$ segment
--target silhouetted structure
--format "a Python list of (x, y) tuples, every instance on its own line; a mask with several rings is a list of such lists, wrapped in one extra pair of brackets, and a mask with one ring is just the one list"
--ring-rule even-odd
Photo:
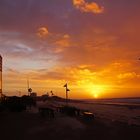
[(32, 88), (30, 88), (29, 81), (29, 79), (27, 79), (27, 86), (28, 96), (30, 96), (32, 92)]
[(77, 107), (67, 106), (61, 106), (58, 108), (59, 112), (64, 113), (70, 116), (80, 116), (80, 109), (76, 108)]
[(64, 86), (66, 89), (66, 104), (68, 104), (68, 91), (70, 91), (68, 88), (67, 82)]
[(53, 95), (54, 97), (54, 95), (53, 91), (50, 91), (52, 97)]
[(33, 92), (30, 94), (30, 97), (35, 98), (37, 97), (37, 93)]
[(36, 99), (33, 98), (29, 96), (25, 95), (24, 95), (21, 97), (13, 96), (5, 97), (5, 100), (3, 97), (0, 104), (0, 111), (7, 110), (14, 112), (20, 112), (26, 110), (27, 108), (31, 108), (33, 105), (35, 108), (36, 104)]
[(0, 54), (0, 97), (2, 97), (2, 56)]

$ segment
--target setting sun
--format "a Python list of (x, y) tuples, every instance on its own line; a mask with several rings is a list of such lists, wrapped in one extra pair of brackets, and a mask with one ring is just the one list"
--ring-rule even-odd
[[(139, 4), (133, 2), (127, 2), (128, 8), (124, 1), (122, 4), (121, 1), (117, 4), (111, 1), (102, 2), (102, 0), (98, 3), (91, 0), (67, 0), (59, 2), (58, 0), (41, 2), (36, 0), (29, 0), (22, 3), (18, 0), (14, 0), (15, 4), (9, 0), (2, 2), (0, 10), (0, 17), (1, 21), (0, 26), (0, 54), (3, 59), (3, 67), (2, 82), (3, 94), (9, 96), (14, 95), (18, 95), (20, 90), (21, 95), (27, 94), (27, 74), (30, 79), (30, 86), (38, 95), (42, 95), (52, 90), (56, 92), (59, 96), (65, 97), (65, 92), (62, 85), (68, 82), (71, 90), (70, 95), (71, 98), (105, 98), (140, 97), (140, 63), (139, 59), (140, 55), (140, 45), (139, 36), (140, 32), (139, 28)], [(117, 17), (118, 8), (120, 10)], [(124, 8), (120, 8), (119, 4)]]
[(102, 97), (102, 93), (103, 94), (106, 92), (107, 88), (107, 86), (103, 85), (95, 85), (91, 82), (89, 83), (84, 84), (86, 85), (82, 85), (88, 94), (89, 93), (91, 95), (91, 99), (93, 97), (94, 98), (98, 98)]
[(140, 0), (0, 0), (0, 136), (1, 140), (46, 140), (86, 140), (97, 139), (106, 140), (135, 140), (140, 139)]
[(97, 98), (103, 96), (101, 94), (105, 92), (105, 87), (101, 85), (94, 85), (92, 86), (91, 86), (90, 90), (93, 95), (94, 98)]
[(94, 98), (98, 98), (98, 94), (94, 94)]

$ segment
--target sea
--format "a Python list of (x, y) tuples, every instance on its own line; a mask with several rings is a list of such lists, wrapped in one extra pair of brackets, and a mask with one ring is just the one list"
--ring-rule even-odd
[(139, 108), (140, 108), (140, 98), (139, 97), (137, 98), (116, 98), (102, 99), (90, 99), (84, 100), (85, 102), (93, 104), (99, 104), (110, 105), (121, 106), (132, 107), (136, 108), (134, 107)]

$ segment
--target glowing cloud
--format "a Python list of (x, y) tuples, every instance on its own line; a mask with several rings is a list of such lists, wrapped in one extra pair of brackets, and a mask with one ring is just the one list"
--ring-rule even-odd
[(120, 79), (130, 79), (139, 78), (140, 76), (140, 75), (139, 75), (134, 72), (128, 72), (130, 73), (119, 74), (118, 77)]
[(47, 28), (48, 27), (40, 27), (37, 32), (37, 35), (41, 38), (46, 38), (48, 36), (49, 32)]
[(70, 45), (70, 36), (67, 34), (64, 35), (64, 36), (56, 41), (55, 44), (57, 47), (55, 51), (57, 53), (63, 52), (65, 48), (69, 47)]
[(96, 14), (98, 14), (103, 13), (104, 9), (104, 7), (100, 6), (96, 3), (94, 2), (90, 2), (92, 3), (85, 2), (85, 0), (73, 0), (73, 5), (78, 9), (83, 12), (90, 12)]

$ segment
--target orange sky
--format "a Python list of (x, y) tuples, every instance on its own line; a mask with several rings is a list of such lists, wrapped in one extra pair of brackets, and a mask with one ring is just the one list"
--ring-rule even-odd
[(60, 0), (62, 1), (54, 0), (43, 1), (33, 0), (12, 0), (1, 0), (0, 3), (0, 28), (0, 53), (3, 57), (4, 62), (3, 79), (3, 90), (6, 95), (21, 95), (27, 93), (27, 77), (29, 77), (31, 88), (40, 95), (53, 90), (56, 95), (65, 97), (65, 91), (63, 85), (67, 82), (70, 89), (69, 98), (102, 98), (135, 97), (140, 97), (140, 61), (138, 60), (140, 56), (140, 43), (139, 39), (140, 31), (140, 22), (139, 15), (140, 11), (139, 7), (140, 1), (124, 0), (119, 0), (115, 1), (109, 0)]

